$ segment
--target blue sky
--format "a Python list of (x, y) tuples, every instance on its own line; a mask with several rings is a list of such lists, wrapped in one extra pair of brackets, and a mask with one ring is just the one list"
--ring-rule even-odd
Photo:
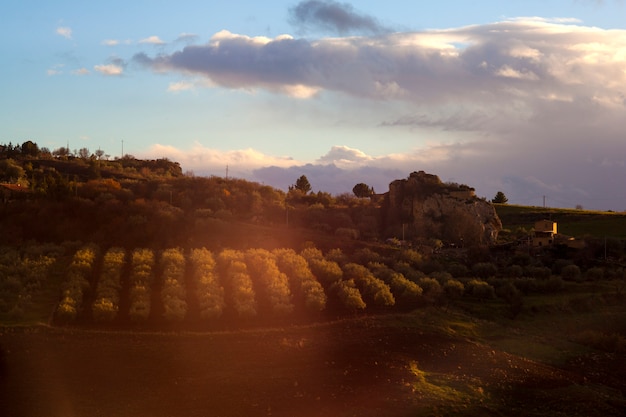
[(0, 78), (0, 143), (33, 141), (52, 150), (68, 145), (73, 149), (105, 150), (111, 159), (125, 153), (144, 158), (168, 158), (180, 162), (184, 170), (205, 175), (233, 175), (285, 189), (304, 173), (316, 191), (350, 192), (356, 182), (366, 182), (382, 193), (391, 181), (420, 170), (475, 187), (478, 195), (490, 198), (501, 189), (514, 204), (543, 205), (566, 207), (626, 211), (626, 27), (626, 2), (619, 0), (522, 0), (410, 2), (406, 1), (227, 1), (109, 1), (105, 2), (20, 0), (0, 6), (2, 46)]

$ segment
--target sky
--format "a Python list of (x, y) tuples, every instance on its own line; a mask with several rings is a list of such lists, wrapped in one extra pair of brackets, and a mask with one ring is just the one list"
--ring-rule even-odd
[(143, 1), (10, 0), (0, 4), (0, 143), (20, 144), (30, 139), (41, 147), (101, 150), (111, 159), (127, 154), (140, 158), (167, 158), (180, 163), (184, 172), (198, 176), (216, 175), (243, 178), (285, 190), (304, 174), (316, 192), (350, 193), (354, 185), (363, 181), (382, 194), (391, 182), (421, 170), (439, 176), (442, 181), (471, 185), (480, 197), (492, 198), (502, 190), (512, 204), (626, 211), (626, 0), (441, 0), (436, 2), (360, 0), (351, 2), (318, 0), (288, 1)]

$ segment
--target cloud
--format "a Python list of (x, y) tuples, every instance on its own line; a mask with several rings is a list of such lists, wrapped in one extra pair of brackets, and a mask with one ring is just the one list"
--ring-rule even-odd
[(253, 170), (269, 165), (281, 167), (286, 167), (299, 163), (291, 157), (267, 155), (257, 150), (251, 148), (225, 151), (206, 147), (199, 143), (195, 143), (191, 149), (186, 150), (182, 150), (170, 145), (156, 144), (150, 147), (144, 156), (152, 158), (161, 158), (166, 157), (177, 161), (185, 168), (211, 175), (223, 175), (228, 165), (231, 175), (249, 179)]
[(119, 76), (123, 74), (124, 68), (118, 65), (114, 64), (104, 64), (102, 65), (95, 65), (94, 68), (96, 71), (104, 75), (109, 76)]
[(180, 81), (178, 82), (172, 82), (168, 87), (167, 91), (170, 92), (178, 92), (182, 91), (193, 90), (195, 87), (193, 83), (185, 81)]
[(175, 39), (174, 43), (182, 43), (189, 44), (194, 43), (198, 40), (198, 35), (191, 33), (182, 33)]
[(80, 69), (73, 70), (72, 73), (74, 75), (86, 75), (90, 74), (90, 71), (88, 69), (84, 68), (80, 68)]
[(72, 39), (72, 29), (68, 27), (59, 27), (56, 29), (56, 33), (61, 36), (67, 39)]
[(133, 42), (130, 40), (123, 40), (111, 39), (107, 39), (103, 41), (102, 40), (102, 45), (107, 46), (127, 45), (129, 45)]
[(359, 13), (354, 10), (353, 6), (347, 3), (341, 3), (331, 0), (306, 0), (301, 2), (289, 10), (291, 23), (304, 31), (315, 30), (323, 30), (342, 35), (353, 33), (370, 34), (380, 34), (391, 31), (379, 23), (375, 18)]
[(157, 36), (150, 36), (150, 37), (139, 40), (139, 44), (144, 44), (161, 45), (165, 45), (166, 43)]
[[(292, 185), (296, 171), (306, 168), (316, 178), (321, 190), (350, 192), (349, 182), (370, 172), (390, 172), (403, 178), (420, 169), (439, 175), (444, 181), (464, 182), (476, 188), (478, 194), (490, 198), (502, 189), (513, 204), (541, 204), (543, 195), (562, 206), (625, 210), (626, 200), (620, 181), (626, 178), (626, 161), (623, 150), (623, 128), (626, 112), (626, 30), (605, 30), (568, 19), (518, 18), (499, 22), (448, 29), (332, 38), (306, 39), (283, 35), (274, 38), (249, 36), (223, 31), (215, 34), (206, 44), (184, 46), (170, 54), (137, 54), (133, 61), (156, 72), (175, 74), (184, 77), (182, 83), (169, 85), (172, 92), (187, 89), (186, 79), (201, 80), (213, 88), (271, 91), (288, 104), (293, 96), (305, 99), (312, 110), (336, 113), (335, 122), (354, 130), (326, 153), (306, 161), (294, 161), (285, 156), (275, 163), (263, 153), (259, 158), (241, 158), (238, 165), (250, 178), (270, 183), (270, 177)], [(390, 143), (388, 155), (369, 155), (358, 149), (363, 126), (367, 126), (367, 135), (377, 135)], [(211, 160), (224, 167), (221, 157), (234, 158), (220, 154)], [(190, 166), (201, 167), (188, 158)], [(403, 142), (404, 150), (393, 141)], [(252, 149), (242, 154), (253, 155)]]
[(575, 25), (532, 20), (513, 20), (484, 25), (445, 30), (390, 34), (373, 38), (361, 37), (322, 39), (313, 41), (282, 36), (273, 39), (240, 35), (224, 31), (215, 34), (208, 44), (188, 46), (169, 55), (164, 54), (152, 58), (145, 54), (136, 55), (135, 60), (157, 71), (199, 75), (210, 79), (218, 86), (236, 89), (265, 89), (280, 93), (296, 86), (318, 92), (329, 91), (376, 100), (397, 100), (434, 105), (452, 102), (494, 106), (499, 109), (506, 102), (533, 106), (536, 102), (554, 97), (584, 97), (592, 95), (615, 102), (626, 80), (623, 66), (626, 61), (626, 31), (607, 31)]
[(321, 164), (330, 164), (344, 166), (352, 166), (366, 163), (374, 159), (357, 149), (353, 149), (346, 146), (333, 146), (327, 154), (319, 158), (317, 162)]

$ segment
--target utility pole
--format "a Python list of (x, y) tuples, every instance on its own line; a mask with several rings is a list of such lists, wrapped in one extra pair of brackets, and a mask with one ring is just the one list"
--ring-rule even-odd
[(121, 140), (121, 150), (122, 150), (121, 154), (121, 158), (125, 157), (124, 156), (124, 142), (125, 141)]

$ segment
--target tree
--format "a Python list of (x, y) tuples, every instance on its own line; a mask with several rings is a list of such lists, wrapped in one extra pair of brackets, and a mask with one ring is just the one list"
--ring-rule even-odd
[(508, 199), (502, 191), (498, 191), (495, 196), (492, 200), (492, 203), (501, 204), (506, 204), (508, 201)]
[(352, 190), (355, 196), (359, 198), (371, 197), (374, 193), (374, 189), (366, 184), (364, 183), (359, 183), (354, 186)]
[(25, 155), (35, 157), (39, 156), (40, 152), (38, 145), (33, 142), (29, 140), (29, 141), (24, 142), (21, 147), (21, 151), (23, 155)]
[(311, 186), (306, 176), (302, 174), (302, 176), (298, 178), (293, 188), (302, 192), (307, 195), (311, 190)]

